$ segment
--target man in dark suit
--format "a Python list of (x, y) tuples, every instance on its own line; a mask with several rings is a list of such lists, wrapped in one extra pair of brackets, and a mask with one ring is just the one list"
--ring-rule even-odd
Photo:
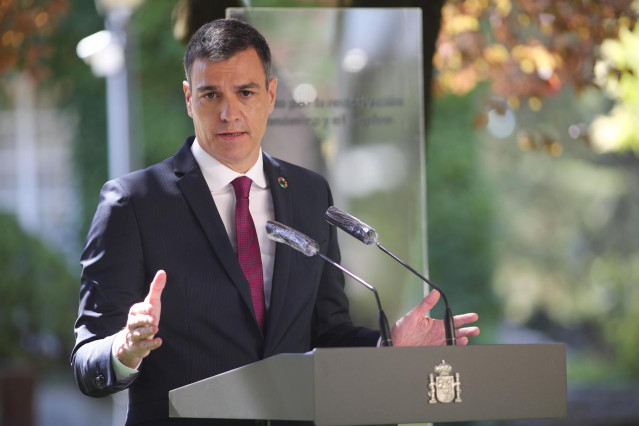
[[(350, 320), (343, 276), (336, 268), (268, 240), (263, 227), (267, 220), (277, 220), (315, 239), (320, 245), (321, 252), (338, 262), (340, 257), (335, 230), (323, 220), (323, 213), (333, 202), (327, 182), (320, 175), (269, 156), (261, 151), (261, 140), (274, 105), (277, 83), (270, 75), (270, 51), (264, 38), (251, 26), (238, 20), (219, 20), (203, 26), (188, 44), (184, 62), (187, 79), (183, 85), (188, 115), (193, 119), (195, 133), (173, 157), (148, 168), (105, 183), (83, 254), (79, 317), (75, 325), (76, 343), (72, 355), (73, 370), (80, 389), (89, 396), (103, 396), (129, 387), (130, 393), (127, 424), (173, 424), (168, 417), (168, 390), (280, 353), (303, 353), (315, 347), (376, 346), (379, 332), (354, 326)], [(244, 176), (250, 178), (249, 208), (259, 243), (259, 293), (255, 293), (238, 253), (241, 238), (236, 238), (234, 181)], [(424, 315), (440, 297), (433, 291), (419, 305), (396, 323), (391, 332), (396, 345), (444, 344), (443, 324)], [(458, 343), (463, 344), (480, 331), (475, 326), (457, 329)], [(457, 328), (478, 319), (474, 313), (455, 317)], [(192, 420), (193, 424), (219, 424)], [(189, 424), (182, 418), (177, 424)]]

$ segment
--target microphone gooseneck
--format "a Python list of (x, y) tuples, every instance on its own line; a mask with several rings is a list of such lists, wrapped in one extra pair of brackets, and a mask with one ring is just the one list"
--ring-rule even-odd
[(380, 299), (377, 290), (371, 285), (339, 264), (326, 256), (320, 252), (318, 243), (309, 237), (300, 232), (278, 222), (274, 221), (267, 221), (266, 226), (267, 237), (275, 241), (287, 245), (309, 257), (317, 255), (327, 262), (339, 269), (373, 292), (375, 296), (378, 309), (378, 317), (382, 346), (392, 346), (392, 342), (389, 325), (385, 314), (382, 308)]
[(374, 293), (378, 309), (378, 319), (380, 330), (382, 346), (392, 346), (392, 341), (390, 331), (390, 329), (387, 318), (381, 306), (381, 302), (377, 290), (371, 285), (342, 266), (321, 253), (318, 253), (318, 256), (339, 269), (363, 285)]
[(440, 293), (445, 305), (444, 323), (447, 345), (456, 345), (456, 340), (454, 332), (454, 326), (453, 315), (446, 296), (440, 287), (421, 274), (377, 241), (378, 236), (376, 230), (355, 217), (343, 211), (336, 207), (332, 206), (326, 210), (324, 216), (325, 220), (331, 224), (341, 229), (350, 235), (358, 239), (367, 245), (375, 244), (380, 249)]

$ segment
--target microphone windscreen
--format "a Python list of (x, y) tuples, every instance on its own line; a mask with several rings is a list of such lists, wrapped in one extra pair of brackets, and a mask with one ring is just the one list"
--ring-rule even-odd
[(316, 255), (319, 251), (319, 246), (317, 242), (300, 232), (278, 222), (272, 221), (267, 221), (266, 226), (267, 235), (270, 239), (287, 245), (309, 257)]
[(376, 243), (378, 237), (376, 232), (373, 228), (351, 215), (333, 206), (328, 208), (324, 214), (324, 218), (331, 224), (339, 228), (368, 245)]

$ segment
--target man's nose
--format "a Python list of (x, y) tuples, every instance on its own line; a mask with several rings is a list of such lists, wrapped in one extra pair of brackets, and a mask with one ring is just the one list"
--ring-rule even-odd
[(239, 113), (239, 103), (235, 100), (231, 98), (226, 98), (221, 105), (220, 118), (224, 121), (233, 121), (238, 117)]

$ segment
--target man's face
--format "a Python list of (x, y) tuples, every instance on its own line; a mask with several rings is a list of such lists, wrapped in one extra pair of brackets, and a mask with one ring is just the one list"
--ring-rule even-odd
[(185, 80), (183, 84), (188, 114), (193, 120), (196, 137), (204, 150), (223, 164), (240, 173), (246, 172), (258, 158), (261, 140), (265, 131), (269, 114), (273, 111), (277, 82), (275, 78), (271, 79), (267, 90), (263, 66), (255, 50), (251, 48), (240, 52), (223, 62), (212, 62), (198, 59), (193, 62), (191, 70), (191, 86)]

